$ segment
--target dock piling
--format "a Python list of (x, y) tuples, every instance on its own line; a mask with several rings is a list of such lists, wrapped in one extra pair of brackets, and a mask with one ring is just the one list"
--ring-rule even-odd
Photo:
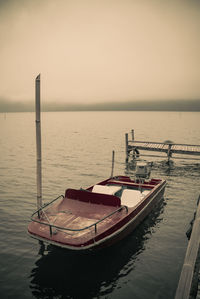
[(35, 82), (35, 103), (36, 111), (35, 115), (36, 119), (35, 121), (36, 125), (36, 145), (37, 159), (36, 163), (37, 169), (37, 207), (38, 211), (41, 207), (42, 205), (42, 164), (41, 145), (41, 133), (40, 114), (40, 74), (36, 77)]
[(125, 136), (125, 143), (126, 157), (126, 162), (128, 162), (129, 157), (128, 144), (128, 133), (126, 133)]
[(172, 155), (171, 148), (172, 144), (168, 144), (168, 148), (167, 155), (168, 159), (167, 163), (169, 164), (170, 163), (170, 159)]
[(115, 152), (113, 149), (112, 154), (112, 165), (111, 174), (111, 178), (113, 178), (114, 168), (114, 162)]
[(134, 141), (134, 129), (131, 130), (132, 137), (132, 141)]
[(194, 275), (195, 264), (198, 257), (199, 248), (200, 242), (200, 207), (199, 200), (197, 201), (197, 205), (196, 216), (193, 225), (192, 232), (188, 245), (186, 253), (185, 258), (180, 277), (178, 285), (176, 292), (175, 299), (189, 299), (190, 297), (192, 282)]

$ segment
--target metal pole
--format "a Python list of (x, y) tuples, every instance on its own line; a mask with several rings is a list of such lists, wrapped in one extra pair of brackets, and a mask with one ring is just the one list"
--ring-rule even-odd
[(114, 167), (114, 159), (115, 153), (113, 149), (112, 154), (112, 166), (111, 175), (111, 179), (113, 177)]
[(128, 155), (129, 157), (128, 148), (128, 133), (126, 133), (125, 136), (125, 143), (126, 157), (126, 162), (128, 162)]
[(131, 130), (132, 136), (132, 141), (134, 141), (134, 129)]
[(40, 209), (42, 206), (42, 171), (41, 166), (42, 162), (41, 153), (41, 135), (40, 116), (40, 74), (36, 77), (35, 84), (35, 104), (36, 118), (35, 123), (36, 121), (36, 141), (37, 163), (37, 209)]

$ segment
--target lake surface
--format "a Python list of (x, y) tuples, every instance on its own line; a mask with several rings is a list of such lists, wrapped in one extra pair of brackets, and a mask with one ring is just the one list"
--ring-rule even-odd
[[(200, 192), (200, 160), (174, 160), (170, 166), (166, 165), (166, 158), (144, 157), (147, 161), (153, 161), (152, 177), (167, 179), (167, 184), (164, 199), (146, 219), (131, 235), (111, 248), (91, 254), (75, 255), (67, 251), (48, 246), (43, 251), (43, 246), (27, 235), (27, 226), (31, 215), (36, 208), (36, 165), (35, 142), (35, 113), (1, 113), (0, 118), (0, 254), (0, 298), (114, 298), (136, 298), (140, 299), (159, 298), (167, 299), (174, 298), (188, 242), (185, 234), (193, 217), (198, 196)], [(135, 140), (161, 141), (170, 140), (177, 143), (200, 144), (200, 112), (189, 112), (47, 112), (42, 114), (42, 138), (43, 194), (44, 202), (48, 202), (64, 192), (66, 188), (85, 188), (109, 176), (111, 171), (112, 150), (115, 150), (115, 164), (114, 175), (120, 174), (133, 175), (134, 165), (132, 161), (125, 163), (125, 133), (135, 130)]]

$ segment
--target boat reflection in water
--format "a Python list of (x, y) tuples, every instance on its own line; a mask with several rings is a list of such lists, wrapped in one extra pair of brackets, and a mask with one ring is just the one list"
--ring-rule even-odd
[(40, 248), (40, 256), (31, 272), (30, 277), (31, 281), (30, 286), (32, 293), (35, 298), (92, 298), (100, 296), (105, 296), (113, 292), (116, 288), (120, 288), (121, 278), (128, 276), (135, 266), (135, 262), (141, 253), (144, 251), (146, 244), (154, 231), (156, 226), (162, 219), (162, 215), (166, 201), (162, 199), (154, 209), (138, 228), (123, 240), (111, 247), (96, 252), (86, 253), (76, 253), (64, 249), (49, 245), (44, 253), (44, 244)]

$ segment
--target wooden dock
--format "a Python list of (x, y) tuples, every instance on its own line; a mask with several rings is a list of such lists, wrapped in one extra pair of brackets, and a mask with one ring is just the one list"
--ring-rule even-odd
[(182, 269), (178, 285), (176, 292), (175, 299), (185, 299), (194, 298), (198, 299), (200, 296), (200, 280), (198, 283), (198, 276), (200, 277), (199, 261), (200, 257), (200, 249), (199, 251), (200, 242), (200, 195), (199, 198), (197, 202), (197, 208), (194, 221), (191, 236), (188, 245), (183, 266)]
[[(200, 145), (182, 144), (177, 144), (170, 142), (172, 141), (160, 142), (142, 141), (138, 141), (134, 139), (134, 130), (131, 130), (132, 136), (130, 140), (129, 139), (128, 133), (125, 134), (126, 156), (126, 161), (128, 162), (129, 157), (132, 153), (133, 158), (137, 157), (141, 155), (140, 151), (150, 151), (155, 152), (166, 153), (167, 155), (168, 161), (172, 156), (174, 154), (196, 156), (200, 156)], [(177, 156), (173, 158), (181, 158)], [(159, 156), (157, 155), (152, 155), (155, 156)], [(191, 156), (190, 159), (192, 159)]]

